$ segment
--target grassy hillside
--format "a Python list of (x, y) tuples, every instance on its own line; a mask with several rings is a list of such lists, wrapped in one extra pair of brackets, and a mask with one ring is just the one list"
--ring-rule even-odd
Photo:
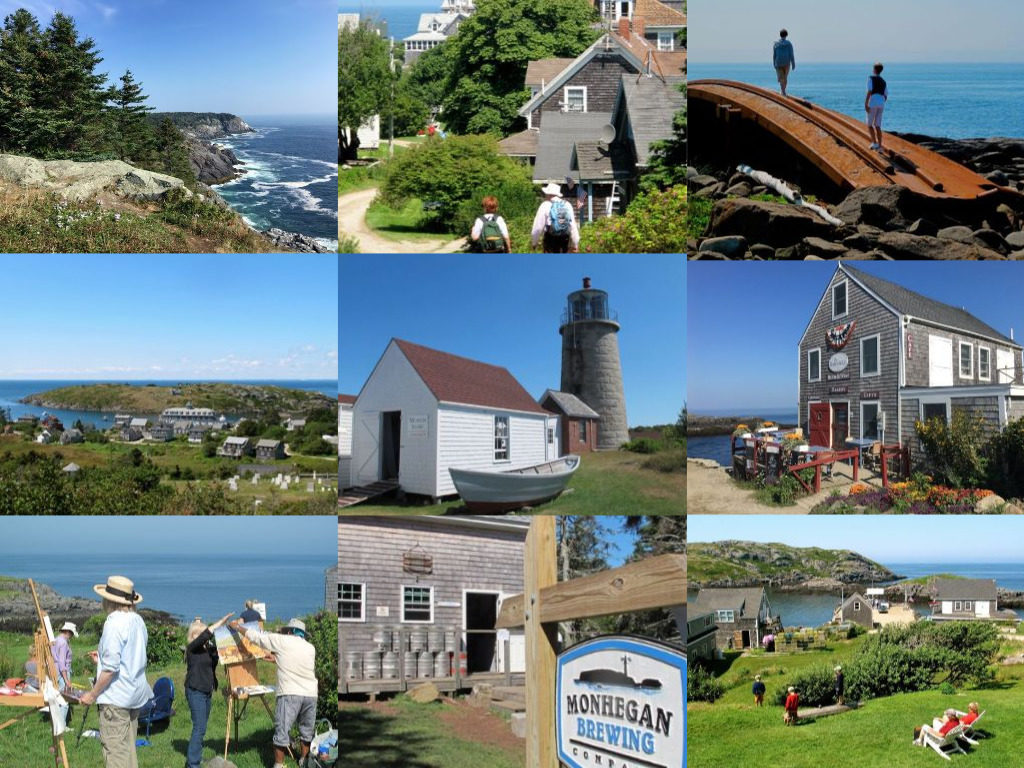
[(80, 203), (68, 202), (57, 194), (13, 186), (0, 181), (0, 252), (35, 252), (91, 253), (95, 252), (148, 253), (270, 252), (281, 250), (249, 228), (237, 213), (228, 208), (207, 202), (168, 195), (163, 203), (135, 203), (113, 195), (103, 195), (92, 201)]
[(138, 386), (123, 384), (94, 384), (62, 387), (26, 396), (22, 401), (44, 407), (99, 411), (154, 414), (168, 407), (183, 406), (190, 401), (194, 407), (208, 407), (220, 412), (242, 415), (248, 415), (271, 412), (304, 413), (323, 408), (332, 409), (337, 406), (331, 398), (320, 393), (270, 386), (245, 385), (219, 382), (168, 386)]
[(779, 584), (798, 584), (814, 579), (831, 579), (848, 583), (867, 580), (886, 581), (893, 580), (897, 576), (880, 564), (848, 550), (834, 550), (818, 548), (800, 548), (777, 543), (765, 543), (728, 540), (716, 542), (692, 542), (688, 548), (688, 578), (691, 583), (698, 582), (706, 586), (729, 579), (734, 586), (762, 584), (767, 579)]

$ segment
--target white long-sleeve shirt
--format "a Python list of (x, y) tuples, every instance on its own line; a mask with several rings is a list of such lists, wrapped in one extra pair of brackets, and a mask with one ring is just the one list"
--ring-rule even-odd
[(128, 709), (140, 708), (152, 698), (153, 692), (146, 679), (146, 659), (148, 635), (144, 620), (135, 612), (115, 610), (106, 617), (98, 648), (99, 670), (114, 672), (113, 681), (97, 696), (96, 703)]
[[(533, 246), (537, 245), (544, 233), (548, 224), (552, 202), (551, 200), (545, 200), (539, 206), (533, 222), (531, 233), (531, 241)], [(570, 224), (570, 240), (574, 248), (578, 246), (580, 237), (578, 227), (572, 205), (566, 202), (569, 214)], [(556, 196), (556, 200), (561, 198)]]

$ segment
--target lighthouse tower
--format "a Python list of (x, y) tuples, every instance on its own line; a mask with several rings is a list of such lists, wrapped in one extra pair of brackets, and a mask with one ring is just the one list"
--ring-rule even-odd
[(620, 329), (616, 314), (609, 309), (607, 292), (591, 288), (590, 277), (583, 277), (583, 288), (568, 294), (566, 309), (562, 316), (559, 332), (562, 338), (561, 390), (577, 396), (600, 415), (597, 432), (597, 446), (599, 450), (614, 450), (629, 439), (619, 351), (617, 335)]

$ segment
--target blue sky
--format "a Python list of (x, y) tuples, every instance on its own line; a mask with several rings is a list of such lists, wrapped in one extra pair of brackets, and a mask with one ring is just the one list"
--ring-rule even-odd
[[(729, 409), (738, 411), (727, 415), (747, 415), (751, 409), (783, 409), (795, 411), (797, 407), (797, 344), (838, 264), (831, 262), (764, 263), (745, 262), (711, 263), (690, 262), (688, 266), (688, 399), (691, 413), (705, 413)], [(1006, 336), (1013, 327), (1018, 341), (1024, 337), (1024, 264), (1013, 262), (858, 262), (855, 267), (937, 300), (964, 308)]]
[(730, 539), (781, 543), (793, 546), (852, 550), (879, 562), (913, 563), (920, 562), (973, 563), (982, 562), (1019, 562), (1023, 560), (1020, 544), (1024, 539), (1024, 517), (1007, 515), (937, 516), (926, 520), (916, 515), (820, 515), (795, 517), (791, 515), (691, 515), (688, 521), (688, 542), (703, 542)]
[(392, 337), (508, 368), (533, 397), (560, 385), (561, 341), (558, 329), (567, 294), (581, 287), (582, 276), (590, 275), (594, 287), (608, 291), (610, 308), (618, 312), (621, 327), (619, 343), (629, 426), (674, 423), (685, 398), (685, 259), (677, 255), (544, 255), (485, 258), (477, 254), (431, 255), (342, 255), (339, 278), (340, 392), (357, 394)]
[(0, 379), (334, 379), (337, 374), (337, 257), (333, 255), (272, 254), (106, 255), (0, 255), (0, 269), (6, 288), (0, 307)]
[(36, 15), (44, 29), (57, 9), (73, 17), (82, 36), (91, 36), (104, 59), (97, 71), (108, 73), (108, 81), (115, 81), (129, 67), (150, 98), (147, 105), (162, 111), (214, 111), (243, 115), (336, 114), (337, 30), (335, 2), (328, 0), (215, 0), (211, 2), (195, 0), (0, 0), (0, 17), (24, 6)]
[(983, 62), (1024, 61), (1024, 49), (1020, 42), (1020, 31), (1024, 25), (1024, 5), (1018, 0), (984, 0), (968, 3), (958, 0), (841, 0), (781, 0), (766, 3), (760, 0), (690, 0), (688, 7), (688, 60), (695, 63), (718, 62), (766, 62), (781, 27), (787, 28), (796, 50), (798, 70), (801, 62), (844, 62), (881, 60), (887, 62)]
[(141, 516), (116, 517), (65, 516), (58, 519), (50, 517), (23, 517), (0, 520), (0, 539), (15, 552), (36, 551), (42, 553), (55, 551), (55, 531), (59, 527), (59, 541), (70, 544), (75, 555), (101, 555), (122, 552), (137, 554), (184, 552), (194, 555), (209, 554), (218, 558), (225, 556), (227, 542), (258, 541), (257, 552), (272, 542), (276, 555), (301, 555), (330, 560), (337, 555), (337, 518), (327, 516), (173, 517)]

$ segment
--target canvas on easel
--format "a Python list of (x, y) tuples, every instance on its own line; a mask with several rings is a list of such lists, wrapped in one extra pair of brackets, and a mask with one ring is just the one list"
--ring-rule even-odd
[[(238, 726), (251, 698), (258, 698), (273, 723), (274, 715), (265, 697), (275, 691), (274, 687), (261, 684), (256, 663), (261, 660), (272, 660), (274, 655), (248, 641), (243, 634), (232, 627), (223, 626), (214, 633), (220, 664), (224, 667), (228, 685), (223, 689), (227, 700), (227, 715), (224, 759), (227, 760), (233, 724), (235, 741), (238, 737)], [(258, 625), (254, 622), (244, 626), (258, 630)]]
[[(28, 707), (30, 712), (42, 707), (50, 707), (55, 765), (59, 760), (64, 768), (70, 768), (63, 734), (66, 728), (65, 714), (67, 705), (56, 688), (58, 677), (51, 646), (53, 635), (49, 618), (41, 609), (34, 582), (29, 578), (28, 583), (30, 587), (38, 619), (38, 626), (33, 637), (33, 645), (37, 667), (37, 675), (40, 686), (39, 693), (26, 693), (16, 696), (0, 697), (0, 706)], [(8, 726), (22, 718), (15, 718), (0, 725), (0, 729)]]
[[(253, 644), (241, 633), (233, 627), (226, 625), (215, 630), (214, 637), (221, 666), (228, 666), (250, 661), (273, 658), (270, 653)], [(259, 626), (255, 621), (244, 625), (247, 630), (258, 630)]]

